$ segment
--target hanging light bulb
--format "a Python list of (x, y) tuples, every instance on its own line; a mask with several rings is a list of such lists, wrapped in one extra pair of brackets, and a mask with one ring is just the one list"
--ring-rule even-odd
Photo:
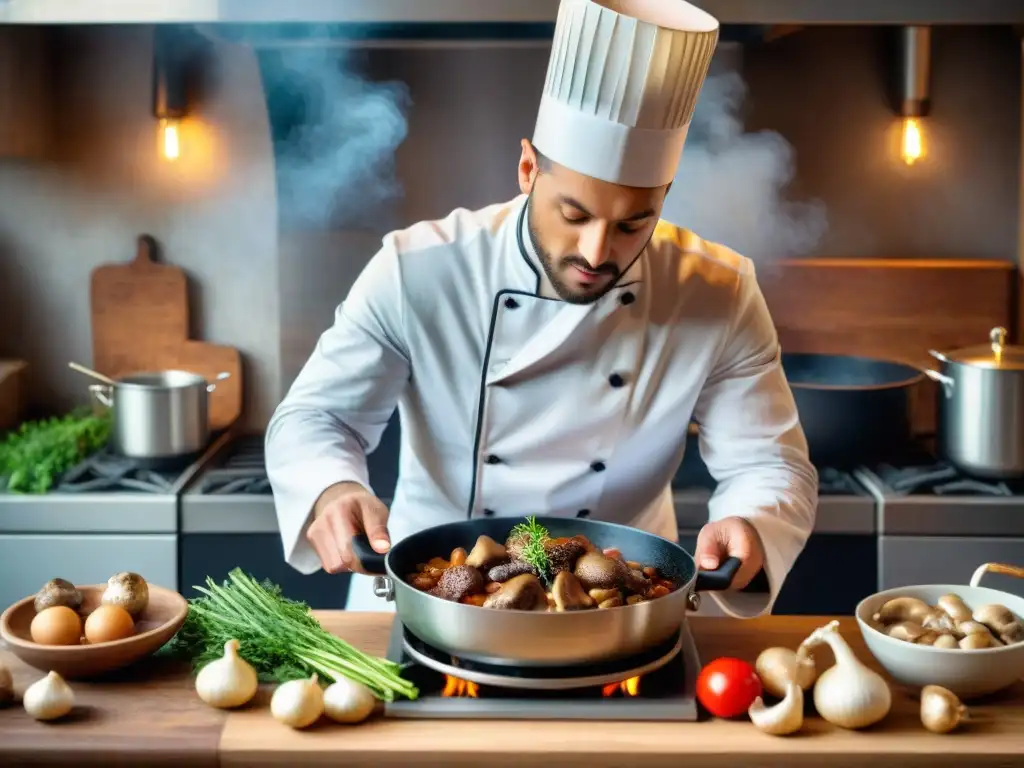
[(182, 54), (183, 44), (176, 37), (173, 30), (157, 27), (154, 39), (153, 84), (153, 113), (157, 120), (157, 146), (160, 156), (171, 163), (181, 157), (181, 123), (188, 111), (188, 74), (187, 61)]
[(908, 117), (903, 120), (901, 135), (901, 147), (900, 152), (901, 158), (906, 165), (911, 166), (924, 156), (924, 147), (920, 123), (917, 117)]
[(926, 156), (922, 120), (930, 110), (929, 82), (930, 78), (930, 48), (931, 40), (929, 27), (913, 26), (902, 28), (900, 32), (901, 53), (900, 94), (900, 113), (902, 120), (900, 146), (900, 157), (907, 166), (912, 166)]

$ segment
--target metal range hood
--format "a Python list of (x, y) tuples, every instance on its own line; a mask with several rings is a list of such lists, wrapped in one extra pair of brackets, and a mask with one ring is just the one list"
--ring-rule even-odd
[[(0, 0), (0, 23), (31, 24), (210, 24), (323, 26), (332, 34), (346, 34), (345, 25), (384, 25), (393, 31), (414, 29), (419, 36), (456, 34), (444, 28), (461, 27), (463, 37), (526, 33), (530, 35), (550, 34), (559, 0)], [(692, 0), (727, 25), (845, 24), (914, 25), (998, 25), (1024, 23), (1023, 0)]]

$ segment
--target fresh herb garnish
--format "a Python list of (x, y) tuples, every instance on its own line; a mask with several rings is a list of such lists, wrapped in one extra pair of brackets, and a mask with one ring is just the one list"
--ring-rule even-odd
[(342, 676), (365, 685), (380, 699), (392, 702), (397, 694), (413, 700), (419, 696), (415, 685), (401, 676), (401, 666), (394, 662), (364, 653), (323, 629), (305, 603), (284, 598), (279, 587), (268, 581), (260, 583), (237, 567), (229, 574), (229, 578), (220, 586), (207, 577), (206, 587), (194, 587), (204, 595), (189, 601), (190, 609), (184, 625), (170, 642), (161, 649), (161, 655), (190, 659), (196, 671), (223, 656), (225, 643), (232, 638), (239, 641), (239, 655), (252, 665), (263, 682), (281, 682), (310, 676), (314, 673), (336, 682)]
[(546, 582), (550, 580), (550, 564), (546, 548), (549, 538), (548, 530), (536, 521), (535, 516), (529, 516), (524, 523), (520, 523), (513, 527), (512, 534), (523, 539), (524, 545), (520, 556), (522, 560), (532, 565), (542, 579)]
[(0, 490), (15, 493), (46, 494), (62, 474), (107, 444), (111, 429), (111, 418), (109, 414), (95, 415), (88, 409), (76, 409), (65, 415), (37, 421), (25, 422), (5, 436), (0, 436)]

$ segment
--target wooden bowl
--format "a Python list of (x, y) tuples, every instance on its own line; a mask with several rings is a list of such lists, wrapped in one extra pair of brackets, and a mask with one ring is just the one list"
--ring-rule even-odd
[[(29, 596), (7, 608), (0, 617), (0, 635), (14, 655), (27, 664), (42, 671), (55, 671), (66, 679), (80, 679), (93, 677), (125, 667), (153, 653), (169, 641), (181, 627), (188, 615), (188, 602), (175, 591), (148, 584), (149, 598), (147, 607), (135, 621), (135, 633), (128, 638), (104, 643), (67, 646), (42, 645), (31, 641), (30, 626), (36, 613), (34, 607), (35, 595)], [(101, 596), (106, 589), (105, 585), (76, 586), (83, 596), (82, 606), (78, 611), (83, 620), (100, 605)]]

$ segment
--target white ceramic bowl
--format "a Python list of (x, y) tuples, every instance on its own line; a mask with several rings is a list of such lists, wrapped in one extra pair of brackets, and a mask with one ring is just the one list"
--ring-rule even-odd
[(975, 698), (993, 693), (1009, 686), (1024, 676), (1024, 642), (1008, 646), (976, 650), (946, 649), (917, 645), (890, 637), (878, 629), (872, 618), (884, 602), (897, 597), (916, 597), (934, 606), (943, 594), (956, 594), (972, 609), (987, 603), (1003, 604), (1019, 618), (1024, 619), (1024, 598), (986, 587), (948, 584), (901, 587), (879, 592), (864, 599), (858, 604), (855, 615), (867, 648), (893, 679), (906, 686), (917, 688), (930, 684), (944, 686), (962, 699)]

